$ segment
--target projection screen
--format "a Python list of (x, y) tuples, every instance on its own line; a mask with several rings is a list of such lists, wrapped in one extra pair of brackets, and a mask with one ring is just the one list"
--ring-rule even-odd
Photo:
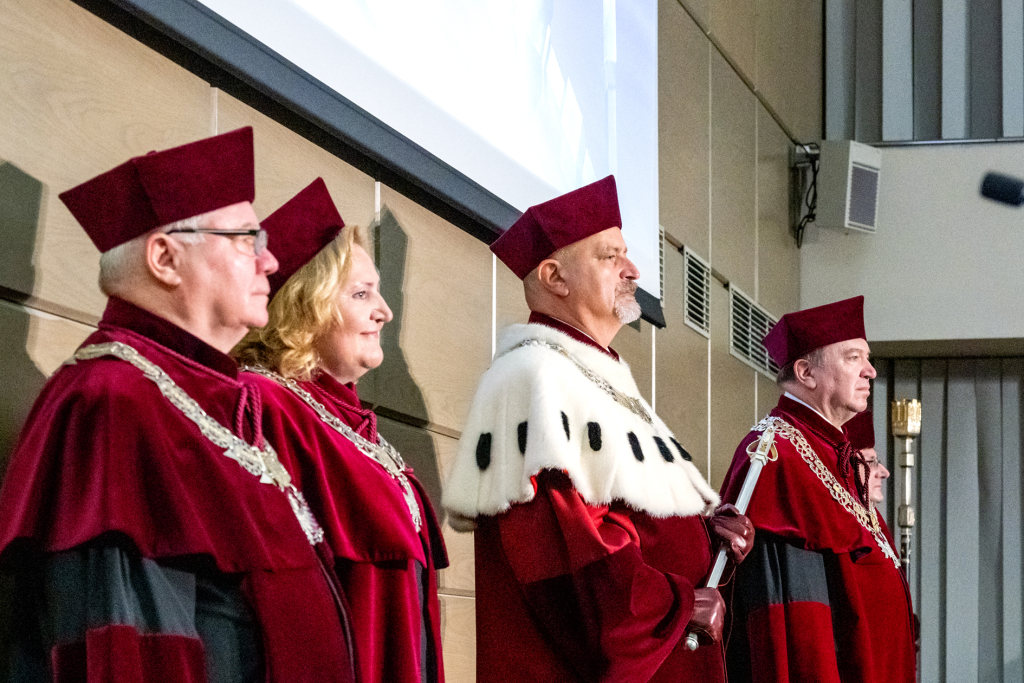
[(657, 102), (657, 0), (199, 0), (205, 6), (310, 75), (520, 211), (613, 172), (618, 183), (625, 239), (641, 274), (640, 286), (660, 299), (658, 197)]

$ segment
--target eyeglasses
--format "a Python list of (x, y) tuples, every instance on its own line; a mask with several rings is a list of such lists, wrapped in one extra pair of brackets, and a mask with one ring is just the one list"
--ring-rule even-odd
[(268, 236), (266, 230), (258, 229), (232, 231), (226, 230), (194, 229), (178, 229), (170, 230), (166, 234), (180, 233), (209, 234), (225, 236), (234, 238), (239, 237), (244, 237), (248, 239), (231, 239), (237, 250), (247, 255), (258, 256), (264, 251), (268, 242)]
[(881, 462), (876, 458), (871, 460), (865, 460), (865, 463), (868, 465), (869, 469), (873, 471), (877, 469)]

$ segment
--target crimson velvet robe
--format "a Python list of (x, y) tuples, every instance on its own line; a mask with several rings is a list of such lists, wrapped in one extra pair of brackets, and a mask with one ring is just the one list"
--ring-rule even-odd
[[(296, 476), (334, 551), (337, 571), (351, 612), (361, 683), (418, 683), (443, 681), (439, 603), (437, 595), (436, 570), (449, 565), (440, 529), (429, 499), (409, 468), (406, 473), (416, 495), (423, 524), (418, 534), (399, 485), (382, 466), (357, 449), (351, 441), (322, 421), (308, 404), (273, 380), (251, 373), (242, 373), (243, 378), (257, 385), (263, 397), (264, 433)], [(377, 443), (376, 414), (361, 406), (354, 385), (343, 385), (323, 373), (314, 381), (299, 383), (320, 404), (365, 439)]]
[[(19, 587), (13, 675), (16, 680), (164, 682), (258, 680), (287, 682), (354, 681), (344, 607), (333, 575), (302, 530), (283, 491), (249, 473), (217, 447), (133, 365), (107, 356), (64, 365), (51, 377), (34, 405), (14, 452), (0, 496), (0, 560), (15, 572)], [(111, 298), (98, 329), (84, 343), (124, 342), (164, 370), (209, 416), (249, 443), (262, 444), (257, 392), (239, 380), (233, 360), (167, 321), (119, 299)]]
[[(756, 528), (755, 546), (735, 575), (728, 658), (729, 676), (732, 683), (791, 681), (861, 683), (914, 682), (916, 658), (912, 609), (908, 589), (901, 572), (882, 551), (874, 536), (837, 502), (790, 441), (777, 435), (775, 441), (778, 459), (765, 465), (746, 513)], [(781, 417), (802, 433), (816, 455), (842, 485), (856, 497), (853, 472), (844, 480), (838, 469), (838, 449), (846, 439), (842, 432), (812, 410), (784, 396), (770, 415)], [(722, 502), (735, 502), (750, 464), (746, 446), (760, 438), (761, 432), (752, 432), (740, 443), (722, 489)]]
[[(550, 682), (611, 682), (615, 683), (725, 681), (724, 655), (721, 645), (706, 645), (691, 653), (684, 645), (686, 628), (693, 612), (694, 592), (709, 572), (713, 548), (702, 516), (656, 518), (617, 501), (609, 505), (590, 505), (576, 492), (567, 474), (546, 469), (535, 478), (536, 496), (528, 503), (515, 504), (504, 514), (478, 518), (475, 536), (477, 651), (477, 683)], [(529, 322), (548, 325), (583, 343), (599, 348), (589, 337), (561, 322), (534, 312)], [(601, 348), (616, 359), (617, 353)]]

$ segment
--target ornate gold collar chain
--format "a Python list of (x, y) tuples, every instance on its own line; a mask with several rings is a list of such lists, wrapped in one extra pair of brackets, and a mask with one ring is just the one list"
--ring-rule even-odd
[(882, 553), (892, 561), (896, 568), (900, 568), (899, 558), (888, 542), (881, 530), (874, 507), (865, 508), (838, 480), (835, 476), (819, 458), (802, 433), (795, 427), (782, 418), (769, 415), (752, 428), (754, 432), (762, 432), (770, 425), (774, 425), (777, 436), (790, 441), (796, 448), (801, 457), (828, 490), (832, 497), (846, 510), (855, 517), (862, 527), (869, 531)]
[(640, 400), (630, 396), (618, 390), (607, 381), (572, 355), (562, 346), (556, 343), (538, 339), (527, 339), (517, 344), (499, 356), (506, 355), (517, 349), (529, 346), (534, 346), (548, 349), (560, 354), (574, 364), (583, 375), (607, 394), (616, 402), (632, 412), (649, 425), (653, 424), (652, 418)]
[(378, 433), (378, 443), (374, 443), (361, 436), (331, 412), (295, 381), (284, 377), (261, 366), (243, 366), (242, 370), (258, 374), (274, 381), (292, 392), (312, 408), (321, 420), (355, 445), (359, 451), (381, 466), (400, 487), (417, 533), (421, 530), (422, 524), (421, 510), (412, 487), (405, 473), (406, 466), (399, 452)]
[(113, 356), (130, 364), (142, 371), (145, 377), (155, 383), (163, 396), (197, 426), (204, 437), (219, 448), (224, 449), (224, 455), (241, 465), (246, 471), (260, 478), (260, 483), (273, 484), (287, 495), (291, 508), (310, 544), (315, 545), (323, 541), (324, 533), (300, 491), (292, 484), (290, 474), (281, 464), (273, 448), (266, 442), (261, 450), (247, 443), (207, 414), (164, 370), (141, 354), (131, 346), (122, 342), (110, 342), (80, 347), (73, 356), (71, 362), (90, 360), (105, 356)]

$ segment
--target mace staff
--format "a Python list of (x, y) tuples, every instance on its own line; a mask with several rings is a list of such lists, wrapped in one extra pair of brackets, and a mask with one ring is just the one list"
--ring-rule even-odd
[(902, 503), (897, 510), (897, 523), (900, 528), (901, 545), (900, 550), (900, 558), (904, 574), (909, 582), (912, 545), (912, 535), (916, 520), (913, 502), (912, 482), (915, 457), (912, 446), (916, 437), (920, 435), (922, 411), (921, 404), (918, 400), (899, 400), (891, 403), (892, 434), (899, 441), (902, 449), (899, 455), (899, 462), (903, 475)]
[[(755, 446), (753, 442), (747, 446), (747, 453), (751, 460), (750, 467), (745, 478), (735, 505), (740, 514), (745, 514), (762, 470), (769, 460), (774, 460), (778, 457), (769, 458), (769, 453), (772, 453), (775, 434), (774, 424), (769, 424)], [(722, 547), (718, 553), (711, 572), (706, 583), (707, 588), (717, 588), (719, 584), (727, 562), (726, 548)], [(693, 652), (699, 645), (698, 635), (694, 632), (690, 632), (686, 638), (686, 647)]]

